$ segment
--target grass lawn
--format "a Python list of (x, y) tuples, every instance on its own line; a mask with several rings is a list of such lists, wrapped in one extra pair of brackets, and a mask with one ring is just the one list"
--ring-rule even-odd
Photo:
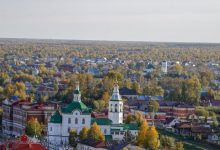
[(189, 138), (185, 138), (181, 136), (177, 135), (173, 133), (171, 133), (161, 129), (157, 129), (160, 134), (170, 136), (176, 139), (176, 141), (180, 141), (183, 142), (184, 146), (185, 149), (188, 150), (220, 150), (220, 147), (205, 143), (205, 142), (194, 140)]

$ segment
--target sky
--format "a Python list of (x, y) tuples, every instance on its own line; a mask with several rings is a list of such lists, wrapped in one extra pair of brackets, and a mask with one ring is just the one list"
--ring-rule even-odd
[(29, 38), (52, 39), (94, 40), (128, 41), (184, 42), (197, 42), (220, 43), (220, 0), (0, 0), (0, 38)]

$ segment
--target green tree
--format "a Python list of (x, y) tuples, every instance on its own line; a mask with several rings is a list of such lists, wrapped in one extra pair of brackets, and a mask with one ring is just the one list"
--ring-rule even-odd
[(37, 137), (41, 137), (43, 132), (43, 128), (44, 128), (43, 124), (39, 123), (37, 119), (38, 118), (31, 118), (27, 123), (25, 130), (25, 131), (27, 135), (32, 137), (36, 136)]
[(69, 131), (69, 144), (73, 147), (75, 147), (77, 144), (77, 134), (76, 130), (72, 129)]
[(152, 111), (157, 112), (158, 112), (159, 107), (159, 103), (155, 100), (150, 100), (148, 103), (148, 111), (150, 112), (154, 112)]

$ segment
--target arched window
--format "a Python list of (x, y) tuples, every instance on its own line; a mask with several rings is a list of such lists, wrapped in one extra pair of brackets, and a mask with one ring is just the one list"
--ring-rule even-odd
[(75, 124), (78, 124), (78, 118), (75, 118)]
[(71, 124), (71, 118), (68, 118), (68, 124)]
[(104, 129), (104, 134), (107, 134), (107, 129)]
[(83, 117), (82, 122), (82, 124), (85, 124), (85, 119)]
[(117, 104), (115, 104), (115, 112), (119, 112), (117, 110)]
[(113, 107), (111, 103), (110, 112), (112, 112), (112, 107)]

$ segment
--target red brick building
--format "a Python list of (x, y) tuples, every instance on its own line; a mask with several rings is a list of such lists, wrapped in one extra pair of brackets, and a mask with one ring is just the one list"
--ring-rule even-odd
[(49, 118), (52, 113), (56, 110), (56, 106), (53, 104), (43, 103), (45, 104), (39, 103), (31, 103), (30, 101), (7, 99), (3, 102), (2, 106), (3, 110), (2, 126), (3, 134), (10, 135), (19, 136), (23, 134), (27, 123), (30, 118), (37, 118), (39, 122), (43, 123), (43, 124), (47, 125), (48, 118)]
[(164, 112), (169, 118), (169, 116), (181, 118), (185, 118), (191, 114), (193, 114), (195, 111), (195, 107), (193, 106), (188, 105), (176, 102), (159, 102), (159, 112)]

